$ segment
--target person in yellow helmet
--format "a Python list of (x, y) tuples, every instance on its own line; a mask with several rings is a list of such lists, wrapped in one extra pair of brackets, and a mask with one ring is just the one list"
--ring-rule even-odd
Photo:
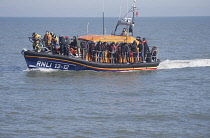
[(39, 47), (41, 35), (37, 34), (38, 33), (34, 33), (32, 34), (33, 46), (34, 51), (35, 50), (39, 50), (41, 48)]

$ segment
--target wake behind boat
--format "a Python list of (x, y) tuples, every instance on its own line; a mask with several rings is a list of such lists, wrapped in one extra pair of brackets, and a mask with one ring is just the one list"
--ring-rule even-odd
[[(132, 71), (139, 70), (156, 69), (160, 62), (158, 58), (158, 47), (154, 46), (153, 47), (149, 47), (146, 39), (141, 40), (141, 37), (133, 38), (134, 32), (134, 27), (135, 17), (137, 14), (136, 4), (136, 0), (134, 0), (133, 6), (123, 18), (123, 19), (118, 21), (114, 33), (110, 35), (90, 35), (75, 37), (71, 41), (68, 36), (64, 37), (60, 35), (59, 40), (56, 35), (52, 34), (47, 31), (43, 39), (41, 39), (41, 35), (34, 33), (29, 39), (33, 44), (33, 50), (28, 50), (24, 49), (22, 52), (25, 58), (27, 65), (29, 69), (40, 68), (44, 68), (64, 70), (77, 70), (75, 71), (83, 70), (106, 71)], [(125, 27), (120, 35), (116, 35), (119, 26), (125, 26)], [(132, 13), (131, 18), (128, 18), (128, 14)]]

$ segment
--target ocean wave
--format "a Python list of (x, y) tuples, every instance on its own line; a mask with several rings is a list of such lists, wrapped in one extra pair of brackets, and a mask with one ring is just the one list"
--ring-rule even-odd
[(195, 59), (193, 60), (168, 60), (162, 61), (158, 67), (158, 69), (171, 69), (180, 68), (195, 67), (205, 67), (210, 66), (210, 59)]

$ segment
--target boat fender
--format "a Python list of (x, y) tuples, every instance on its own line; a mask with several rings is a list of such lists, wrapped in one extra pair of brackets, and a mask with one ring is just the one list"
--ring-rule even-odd
[(25, 48), (21, 51), (22, 56), (23, 54), (24, 56), (24, 52), (28, 50)]

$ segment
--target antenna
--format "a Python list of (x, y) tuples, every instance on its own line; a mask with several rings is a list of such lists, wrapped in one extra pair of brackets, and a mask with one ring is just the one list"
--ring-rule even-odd
[(103, 36), (105, 34), (104, 21), (104, 0), (103, 1)]

